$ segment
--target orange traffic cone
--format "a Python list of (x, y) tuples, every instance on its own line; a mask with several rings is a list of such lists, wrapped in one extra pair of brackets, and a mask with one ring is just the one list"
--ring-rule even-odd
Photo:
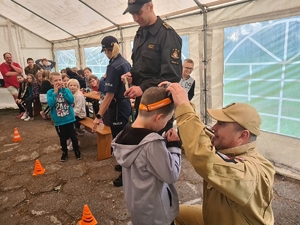
[(33, 175), (40, 175), (45, 173), (45, 170), (42, 166), (39, 160), (37, 158), (35, 162), (35, 166), (34, 170)]
[(81, 220), (77, 223), (80, 225), (94, 225), (98, 224), (96, 220), (92, 214), (88, 206), (89, 205), (84, 205), (83, 213), (82, 216), (82, 220)]
[(14, 128), (14, 132), (12, 141), (14, 142), (18, 142), (22, 140), (20, 136), (17, 128)]

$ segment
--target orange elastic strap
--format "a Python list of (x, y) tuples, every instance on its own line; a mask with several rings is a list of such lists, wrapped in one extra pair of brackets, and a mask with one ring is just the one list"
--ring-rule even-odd
[(171, 99), (170, 98), (166, 98), (158, 102), (147, 105), (145, 105), (141, 103), (140, 102), (139, 109), (145, 111), (146, 111), (150, 112), (149, 111), (157, 110), (155, 109), (161, 108), (172, 103)]

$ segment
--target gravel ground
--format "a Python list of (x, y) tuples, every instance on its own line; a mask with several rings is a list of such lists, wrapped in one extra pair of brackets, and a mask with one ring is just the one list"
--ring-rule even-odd
[[(14, 110), (0, 110), (0, 225), (65, 225), (70, 224), (75, 225), (81, 218), (84, 205), (88, 205), (93, 215), (100, 225), (131, 225), (130, 218), (125, 205), (122, 188), (113, 187), (112, 181), (120, 174), (113, 169), (116, 162), (113, 158), (97, 162), (96, 135), (88, 133), (79, 137), (83, 159), (77, 162), (73, 152), (69, 152), (68, 162), (60, 163), (61, 152), (58, 137), (53, 126), (49, 120), (44, 120), (39, 116), (32, 121), (25, 122), (15, 118), (18, 113)], [(273, 204), (276, 225), (295, 225), (300, 224), (300, 181), (294, 180), (276, 175), (274, 189), (275, 197)], [(181, 203), (202, 204), (202, 179), (196, 174), (184, 155), (183, 155), (181, 175), (176, 184)], [(32, 176), (36, 159), (39, 159), (40, 163), (46, 170), (43, 175)], [(16, 126), (23, 141), (12, 144), (13, 132)]]

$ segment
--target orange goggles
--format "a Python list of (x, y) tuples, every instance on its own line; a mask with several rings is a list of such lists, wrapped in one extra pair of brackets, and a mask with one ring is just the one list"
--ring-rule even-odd
[(139, 108), (140, 110), (145, 111), (149, 111), (147, 112), (151, 111), (161, 108), (172, 103), (172, 100), (170, 98), (166, 98), (158, 102), (153, 103), (148, 105), (143, 105), (145, 104), (140, 103)]

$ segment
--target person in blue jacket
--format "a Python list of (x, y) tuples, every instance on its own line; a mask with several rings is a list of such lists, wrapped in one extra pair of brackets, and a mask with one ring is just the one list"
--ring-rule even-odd
[(50, 73), (50, 81), (53, 86), (53, 89), (48, 90), (47, 95), (47, 101), (50, 108), (50, 114), (53, 121), (60, 140), (61, 147), (63, 152), (61, 158), (61, 163), (67, 160), (68, 155), (67, 142), (68, 137), (71, 139), (75, 155), (78, 160), (82, 159), (81, 154), (79, 149), (78, 140), (76, 134), (74, 123), (76, 119), (72, 105), (74, 102), (74, 98), (70, 90), (64, 87), (61, 74), (56, 72)]
[[(131, 104), (129, 98), (124, 96), (125, 86), (121, 80), (121, 76), (131, 70), (131, 65), (120, 53), (119, 45), (118, 41), (115, 37), (111, 36), (105, 36), (101, 42), (102, 46), (102, 50), (110, 60), (106, 72), (105, 85), (104, 92), (105, 96), (101, 104), (101, 106), (94, 120), (94, 130), (96, 130), (98, 124), (103, 121), (104, 116), (105, 112), (108, 112), (109, 118), (109, 125), (111, 129), (113, 138), (115, 138), (119, 132), (121, 132), (128, 122), (129, 118), (131, 114)], [(116, 187), (122, 186), (122, 174), (113, 182)], [(115, 170), (120, 171), (122, 170), (121, 166), (116, 165)]]

